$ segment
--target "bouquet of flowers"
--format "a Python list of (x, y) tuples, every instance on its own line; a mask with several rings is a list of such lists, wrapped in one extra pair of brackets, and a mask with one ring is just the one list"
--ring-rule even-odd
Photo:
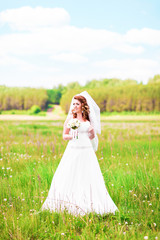
[(80, 121), (79, 120), (75, 118), (76, 119), (72, 119), (68, 122), (67, 127), (71, 129), (72, 130), (71, 133), (73, 135), (73, 139), (78, 139), (78, 130), (77, 130), (80, 126)]

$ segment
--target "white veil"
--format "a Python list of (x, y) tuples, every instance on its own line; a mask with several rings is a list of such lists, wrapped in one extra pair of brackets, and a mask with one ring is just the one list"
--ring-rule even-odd
[[(86, 98), (88, 106), (89, 106), (90, 113), (89, 114), (89, 119), (91, 124), (94, 129), (95, 135), (94, 139), (91, 140), (91, 141), (94, 151), (97, 151), (98, 147), (98, 138), (97, 133), (100, 134), (101, 134), (101, 130), (100, 117), (100, 109), (96, 103), (93, 99), (88, 93), (87, 91), (84, 91), (79, 94), (77, 94), (74, 96), (80, 95)], [(67, 118), (71, 116), (72, 114), (73, 105), (73, 101), (74, 97), (73, 96), (71, 103)]]

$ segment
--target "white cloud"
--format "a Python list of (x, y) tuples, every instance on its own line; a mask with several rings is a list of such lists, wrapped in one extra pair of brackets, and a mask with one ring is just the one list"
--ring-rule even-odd
[(127, 35), (126, 33), (125, 38), (126, 42), (130, 43), (147, 44), (154, 46), (159, 46), (160, 44), (160, 30), (156, 30), (147, 28), (144, 28), (140, 30), (136, 29), (133, 29), (127, 32)]
[(114, 46), (114, 49), (124, 53), (131, 54), (135, 54), (133, 55), (139, 54), (144, 52), (144, 48), (141, 46), (133, 46), (123, 43), (121, 44), (117, 44), (117, 46)]
[(126, 41), (124, 36), (114, 32), (101, 29), (79, 28), (69, 25), (68, 26), (70, 17), (68, 13), (63, 9), (56, 8), (52, 9), (39, 7), (35, 8), (27, 7), (22, 7), (24, 8), (6, 10), (0, 13), (0, 22), (4, 24), (4, 23), (8, 23), (10, 27), (20, 30), (33, 30), (28, 32), (9, 33), (11, 34), (1, 35), (0, 40), (0, 44), (3, 52), (10, 54), (24, 55), (33, 54), (50, 54), (50, 55), (63, 53), (68, 52), (72, 52), (75, 54), (83, 54), (92, 52), (106, 48), (110, 48), (122, 52), (130, 54), (139, 54), (143, 51), (143, 47), (137, 46), (132, 45)]
[(51, 57), (53, 60), (62, 61), (62, 62), (75, 63), (83, 63), (88, 62), (88, 58), (78, 54), (72, 53), (65, 53), (63, 54), (55, 55)]
[(76, 54), (81, 54), (90, 53), (107, 48), (114, 49), (117, 51), (123, 52), (129, 54), (139, 54), (143, 51), (143, 47), (137, 46), (133, 46), (127, 43), (125, 43), (124, 38), (120, 34), (104, 30), (97, 30), (85, 28), (82, 29), (71, 26), (66, 26), (59, 28), (50, 28), (52, 27), (43, 28), (38, 31), (26, 33), (16, 33), (8, 34), (0, 36), (0, 42), (1, 48), (3, 53), (22, 55), (47, 54), (51, 55), (59, 53), (69, 52), (73, 52)]
[(3, 24), (8, 23), (9, 25), (12, 29), (23, 30), (35, 30), (36, 28), (49, 27), (60, 27), (65, 25), (69, 23), (70, 19), (70, 17), (68, 13), (65, 9), (61, 8), (45, 8), (39, 7), (33, 8), (29, 7), (25, 6), (27, 7), (23, 7), (16, 9), (11, 9), (3, 11), (0, 14), (0, 23)]
[(154, 75), (159, 72), (160, 67), (160, 63), (156, 61), (148, 59), (125, 59), (121, 60), (115, 59), (111, 59), (107, 61), (98, 61), (93, 64), (93, 66), (99, 68), (96, 70), (99, 70), (103, 76), (110, 77), (122, 78), (123, 79), (130, 78), (135, 79), (139, 81), (144, 81), (142, 82), (147, 83), (149, 77), (153, 76)]
[[(47, 8), (37, 7), (35, 8), (27, 7), (16, 9), (12, 9), (0, 12), (0, 24), (7, 24), (13, 29), (8, 34), (1, 33), (0, 38), (0, 44), (1, 48), (0, 57), (0, 66), (3, 73), (3, 78), (7, 79), (9, 75), (17, 82), (18, 75), (22, 85), (22, 80), (31, 84), (35, 82), (36, 84), (44, 81), (44, 86), (52, 86), (56, 83), (66, 81), (66, 82), (77, 80), (83, 83), (87, 80), (95, 78), (115, 77), (122, 78), (132, 78), (139, 80), (146, 81), (155, 74), (159, 73), (160, 65), (158, 61), (159, 57), (158, 52), (150, 53), (150, 60), (147, 56), (147, 46), (154, 47), (160, 46), (160, 30), (146, 29), (130, 29), (126, 34), (121, 34), (103, 29), (80, 28), (69, 25), (70, 19), (69, 13), (65, 9), (55, 8)], [(110, 59), (111, 54), (117, 55), (117, 59)], [(4, 72), (7, 67), (13, 71)], [(29, 59), (34, 59), (31, 64)]]

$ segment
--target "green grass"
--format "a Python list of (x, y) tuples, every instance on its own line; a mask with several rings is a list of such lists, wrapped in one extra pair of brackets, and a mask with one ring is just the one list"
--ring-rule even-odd
[(1, 111), (0, 115), (1, 114), (8, 115), (29, 115), (42, 116), (46, 116), (46, 111), (42, 111), (38, 113), (34, 114), (32, 114), (31, 115), (30, 110), (19, 110), (13, 109), (11, 110)]
[(159, 146), (160, 124), (158, 121), (138, 122), (116, 122), (102, 121), (102, 133), (99, 137), (99, 148), (96, 154), (103, 174), (106, 186), (112, 198), (121, 212), (115, 215), (107, 214), (102, 216), (97, 214), (90, 214), (83, 217), (74, 217), (66, 212), (58, 213), (50, 213), (46, 211), (38, 213), (47, 195), (55, 171), (60, 161), (67, 144), (67, 141), (62, 140), (63, 121), (0, 121), (0, 177), (1, 181), (0, 196), (0, 225), (1, 239), (62, 239), (142, 239), (146, 236), (150, 239), (160, 238), (159, 229), (160, 220), (158, 215), (160, 210), (159, 197), (159, 176), (160, 150)]
[(151, 112), (152, 111), (147, 112), (146, 110), (146, 112), (136, 111), (126, 111), (116, 112), (117, 111), (110, 112), (106, 112), (108, 111), (101, 113), (101, 116), (113, 116), (118, 115), (122, 116), (129, 115), (135, 116), (139, 115), (137, 116), (141, 115), (139, 116), (152, 115), (159, 115), (160, 113), (159, 111), (155, 111)]

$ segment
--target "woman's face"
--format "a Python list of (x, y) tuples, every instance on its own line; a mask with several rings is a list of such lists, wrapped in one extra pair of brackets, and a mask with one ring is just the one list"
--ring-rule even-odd
[(81, 106), (82, 105), (80, 101), (76, 99), (73, 99), (73, 108), (75, 112), (76, 113), (80, 113), (82, 111)]

